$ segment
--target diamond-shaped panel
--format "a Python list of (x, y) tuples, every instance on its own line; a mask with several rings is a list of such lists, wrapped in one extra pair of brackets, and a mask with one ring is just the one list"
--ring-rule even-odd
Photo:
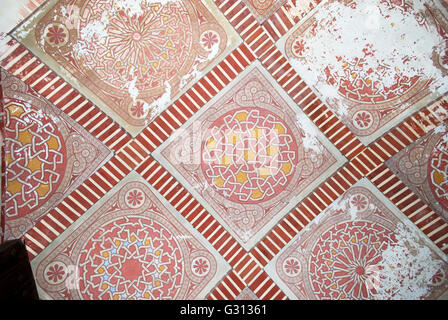
[(447, 40), (448, 25), (445, 17), (446, 9), (436, 1), (424, 4), (420, 0), (413, 3), (377, 0), (373, 1), (342, 1), (333, 0), (322, 2), (295, 26), (288, 31), (276, 44), (298, 73), (317, 93), (328, 106), (355, 135), (366, 145), (378, 138), (407, 117), (447, 91), (448, 87), (446, 52), (440, 49)]
[[(350, 299), (417, 299), (424, 298), (435, 299), (441, 296), (448, 287), (448, 283), (445, 277), (448, 267), (444, 254), (436, 247), (391, 203), (367, 180), (362, 179), (309, 225), (272, 260), (266, 268), (269, 273), (292, 299)], [(438, 271), (425, 272), (429, 269)]]
[(228, 269), (228, 265), (216, 251), (163, 199), (137, 174), (132, 172), (109, 192), (106, 196), (72, 225), (34, 261), (32, 265), (36, 276), (36, 281), (42, 297), (57, 299), (139, 300), (144, 299), (198, 299), (203, 298)]
[(5, 239), (13, 239), (20, 238), (29, 230), (50, 210), (80, 185), (95, 171), (99, 168), (112, 156), (112, 152), (77, 123), (60, 110), (36, 93), (27, 85), (4, 70), (1, 70), (1, 84), (3, 92), (3, 101), (5, 113), (4, 134), (5, 144), (4, 149), (5, 165)]
[(242, 73), (194, 116), (163, 145), (152, 154), (174, 175), (187, 186), (191, 193), (203, 200), (203, 204), (229, 229), (245, 248), (250, 248), (260, 240), (270, 228), (312, 190), (334, 172), (345, 160), (340, 153), (279, 87), (259, 63), (254, 63)]
[(221, 23), (222, 15), (209, 0), (205, 0), (205, 5), (200, 1), (175, 1), (157, 2), (149, 1), (133, 5), (122, 1), (112, 2), (105, 0), (80, 1), (67, 0), (61, 1), (53, 0), (46, 3), (44, 8), (39, 11), (25, 24), (15, 32), (15, 36), (29, 49), (54, 69), (76, 88), (86, 95), (104, 111), (134, 136), (158, 115), (214, 65), (234, 49), (240, 40), (238, 36), (227, 22)]

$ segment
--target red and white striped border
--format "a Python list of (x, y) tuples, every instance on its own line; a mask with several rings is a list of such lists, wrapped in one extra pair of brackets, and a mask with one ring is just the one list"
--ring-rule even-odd
[(287, 60), (275, 46), (275, 38), (271, 37), (264, 27), (259, 25), (251, 14), (249, 10), (242, 1), (219, 0), (215, 2), (224, 14), (241, 35), (249, 48), (281, 86), (336, 147), (349, 159), (350, 159), (365, 148), (359, 140), (351, 132), (324, 104), (305, 83), (292, 67)]
[(24, 235), (25, 244), (31, 261), (36, 256), (91, 207), (98, 201), (134, 168), (126, 164), (132, 162), (128, 159), (124, 158), (124, 154), (120, 153), (112, 158), (102, 167), (93, 174), (82, 184), (53, 209), (48, 212), (35, 226)]
[(115, 122), (80, 93), (49, 68), (17, 41), (11, 39), (7, 44), (7, 48), (2, 50), (0, 57), (0, 66), (30, 86), (34, 91), (38, 93), (67, 114), (85, 128), (86, 130), (112, 150), (117, 151), (131, 140), (130, 135)]
[[(322, 0), (315, 0), (316, 6), (309, 0), (309, 5), (306, 11), (303, 12), (303, 15), (299, 16), (293, 16), (290, 12), (291, 7), (288, 1), (272, 15), (266, 20), (263, 26), (272, 38), (276, 41), (289, 31), (295, 25), (307, 14), (313, 10)], [(302, 3), (298, 5), (302, 8), (304, 8), (303, 2), (308, 0), (291, 0), (294, 5)]]
[(254, 56), (244, 43), (231, 53), (168, 108), (163, 112), (129, 144), (124, 148), (124, 152), (131, 154), (137, 154), (141, 157), (145, 158), (156, 148), (162, 144), (170, 135), (182, 125), (214, 96), (227, 85), (250, 64), (255, 60)]
[[(299, 232), (315, 217), (360, 179), (366, 176), (422, 230), (438, 246), (446, 253), (448, 249), (448, 225), (432, 211), (395, 176), (382, 163), (446, 119), (448, 104), (443, 98), (410, 117), (368, 147), (364, 146), (313, 93), (306, 85), (275, 46), (275, 42), (298, 22), (299, 18), (290, 18), (287, 3), (260, 26), (244, 3), (239, 0), (216, 0), (217, 5), (245, 41), (157, 118), (135, 138), (131, 139), (120, 127), (72, 88), (22, 46), (13, 40), (9, 42), (10, 47), (5, 51), (0, 50), (0, 65), (21, 79), (69, 115), (110, 148), (116, 152), (115, 156), (52, 210), (32, 229), (24, 236), (30, 257), (34, 257), (111, 189), (132, 170), (136, 170), (152, 185), (210, 242), (232, 267), (232, 271), (210, 292), (208, 299), (234, 299), (247, 285), (260, 299), (286, 299), (287, 297), (264, 271), (263, 267)], [(315, 190), (273, 228), (250, 252), (246, 252), (238, 243), (201, 205), (178, 181), (150, 156), (151, 152), (160, 145), (255, 59), (259, 59), (276, 80), (338, 149), (348, 158), (349, 162)]]
[[(181, 214), (191, 223), (193, 227), (201, 233), (227, 262), (231, 265), (233, 271), (244, 284), (249, 286), (254, 292), (258, 296), (268, 295), (274, 297), (285, 297), (281, 291), (272, 281), (263, 270), (261, 265), (241, 247), (241, 246), (225, 229), (175, 178), (154, 159), (150, 155), (136, 170), (146, 180)], [(261, 291), (268, 282), (269, 284), (269, 292)]]
[(448, 254), (448, 224), (437, 214), (433, 211), (414, 193), (388, 168), (384, 165), (381, 166), (368, 175), (369, 180), (389, 199), (422, 231), (446, 254)]

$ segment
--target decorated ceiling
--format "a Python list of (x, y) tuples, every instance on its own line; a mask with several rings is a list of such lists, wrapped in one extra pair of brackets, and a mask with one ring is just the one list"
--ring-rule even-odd
[(2, 177), (1, 186), (1, 241), (21, 238), (25, 242), (41, 299), (143, 300), (147, 299), (274, 300), (291, 299), (447, 299), (448, 283), (448, 98), (448, 2), (439, 0), (141, 0), (2, 0), (0, 35)]

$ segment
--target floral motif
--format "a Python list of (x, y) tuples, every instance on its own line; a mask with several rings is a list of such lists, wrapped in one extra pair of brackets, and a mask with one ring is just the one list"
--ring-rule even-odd
[[(173, 78), (179, 72), (184, 72), (183, 68), (188, 66), (189, 49), (192, 39), (191, 26), (186, 5), (180, 1), (174, 6), (164, 5), (159, 9), (164, 14), (145, 14), (136, 19), (121, 11), (114, 12), (108, 21), (115, 21), (106, 25), (105, 30), (107, 37), (107, 49), (110, 56), (103, 54), (101, 41), (81, 41), (80, 43), (86, 46), (82, 58), (91, 61), (89, 65), (101, 81), (121, 91), (127, 83), (135, 79), (135, 85), (139, 90), (143, 94)], [(93, 21), (101, 18), (101, 12), (107, 13), (107, 1), (87, 1), (80, 14), (81, 16), (91, 9), (95, 14), (89, 15), (88, 20), (80, 22), (80, 31)], [(150, 3), (142, 4), (142, 11), (151, 12)], [(169, 18), (165, 16), (169, 11)], [(108, 58), (113, 57), (113, 61)]]
[(201, 275), (207, 272), (209, 268), (208, 262), (204, 259), (201, 258), (197, 259), (193, 262), (193, 268), (195, 273)]
[(445, 277), (444, 278), (444, 273), (440, 269), (433, 275), (431, 280), (433, 285), (438, 285), (442, 283)]
[(299, 40), (301, 41), (297, 40), (296, 40), (293, 46), (294, 53), (298, 56), (303, 56), (303, 54), (306, 48), (305, 47), (305, 43), (303, 39)]
[(49, 268), (46, 274), (49, 280), (53, 282), (58, 282), (62, 279), (65, 274), (64, 268), (63, 266), (58, 264), (54, 264), (53, 266), (49, 266)]
[(144, 199), (143, 194), (141, 191), (137, 190), (133, 189), (135, 190), (131, 190), (127, 195), (126, 199), (129, 205), (133, 207), (136, 207), (141, 205)]
[(448, 54), (446, 54), (442, 57), (442, 61), (444, 65), (448, 65)]
[(137, 101), (136, 104), (133, 105), (130, 110), (132, 116), (133, 116), (136, 118), (140, 118), (144, 116), (145, 114), (144, 107), (144, 103), (140, 101)]
[(373, 119), (372, 120), (372, 116), (368, 113), (363, 111), (357, 113), (354, 119), (355, 123), (356, 126), (361, 129), (365, 129), (369, 127), (370, 127), (371, 124)]
[(201, 40), (204, 47), (208, 49), (211, 49), (213, 46), (214, 45), (219, 42), (218, 35), (214, 32), (210, 31), (204, 33)]
[(54, 25), (50, 27), (49, 26), (46, 36), (49, 42), (54, 45), (58, 45), (64, 43), (66, 39), (67, 35), (64, 29), (58, 25)]
[(300, 266), (299, 262), (295, 259), (292, 258), (285, 261), (284, 268), (285, 272), (290, 275), (296, 275), (300, 270)]
[(355, 208), (359, 211), (364, 210), (367, 208), (368, 202), (366, 197), (361, 195), (355, 195), (351, 200), (351, 202), (352, 206), (357, 207)]
[[(309, 262), (309, 266), (322, 266), (315, 270), (309, 275), (312, 286), (316, 288), (315, 293), (318, 298), (346, 299), (368, 299), (374, 291), (374, 287), (371, 283), (375, 276), (378, 268), (376, 267), (382, 259), (382, 253), (390, 243), (391, 235), (392, 231), (377, 223), (362, 221), (364, 222), (343, 222), (328, 229), (319, 237), (312, 250), (312, 256)], [(325, 284), (323, 279), (330, 279), (331, 285)], [(334, 291), (327, 288), (331, 287)], [(336, 242), (332, 239), (338, 239)]]

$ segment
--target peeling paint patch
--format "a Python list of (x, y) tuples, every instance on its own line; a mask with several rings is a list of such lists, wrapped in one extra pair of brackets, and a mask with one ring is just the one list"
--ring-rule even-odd
[(146, 103), (143, 105), (145, 115), (146, 114), (150, 112), (151, 112), (150, 116), (148, 117), (146, 121), (146, 125), (147, 125), (169, 106), (171, 99), (171, 86), (170, 84), (167, 80), (164, 84), (165, 88), (165, 92), (157, 99), (150, 104)]
[(446, 262), (436, 258), (428, 247), (422, 245), (416, 235), (412, 230), (416, 227), (413, 225), (408, 226), (400, 222), (395, 231), (395, 240), (382, 254), (382, 260), (378, 265), (378, 269), (376, 279), (373, 283), (376, 291), (373, 295), (375, 299), (412, 300), (420, 299), (431, 293), (432, 286), (437, 280), (435, 278)]
[(302, 138), (302, 144), (306, 152), (307, 151), (311, 151), (317, 154), (321, 154), (325, 151), (321, 143), (318, 139), (318, 131), (317, 127), (313, 124), (305, 114), (300, 113), (296, 115), (296, 119), (299, 126), (302, 130), (304, 134)]

